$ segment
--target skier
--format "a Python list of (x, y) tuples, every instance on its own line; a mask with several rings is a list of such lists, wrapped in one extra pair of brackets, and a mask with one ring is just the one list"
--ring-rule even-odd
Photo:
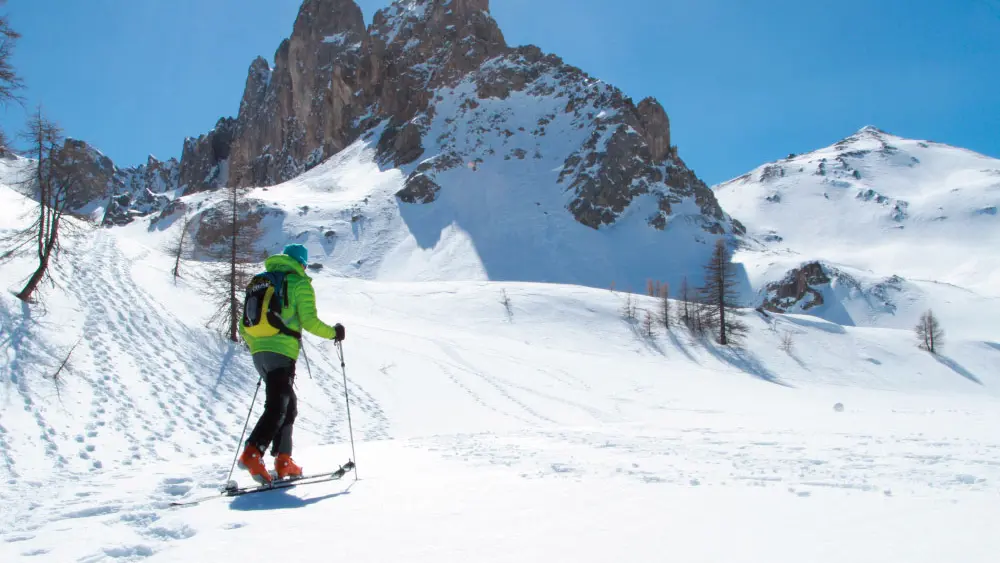
[(271, 445), (271, 455), (275, 457), (275, 471), (279, 479), (302, 476), (302, 468), (292, 460), (292, 431), (297, 412), (297, 401), (293, 386), (296, 363), (300, 349), (301, 328), (322, 338), (344, 341), (346, 328), (339, 323), (331, 327), (318, 318), (311, 279), (304, 271), (309, 257), (307, 249), (298, 243), (285, 246), (282, 254), (273, 255), (265, 261), (266, 271), (282, 274), (283, 286), (277, 289), (279, 297), (275, 301), (280, 309), (280, 315), (265, 315), (278, 332), (270, 336), (254, 336), (254, 330), (244, 325), (249, 322), (246, 310), (240, 322), (240, 332), (249, 347), (256, 368), (266, 384), (265, 408), (248, 439), (244, 450), (238, 459), (238, 466), (248, 471), (255, 481), (263, 485), (271, 483), (272, 479), (262, 459), (265, 449)]

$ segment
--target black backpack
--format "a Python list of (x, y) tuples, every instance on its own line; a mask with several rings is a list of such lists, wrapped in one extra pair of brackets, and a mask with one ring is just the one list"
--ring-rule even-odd
[(283, 322), (281, 316), (281, 310), (289, 305), (286, 274), (279, 272), (264, 272), (254, 276), (246, 287), (244, 300), (242, 321), (245, 333), (257, 338), (264, 338), (282, 334), (301, 340), (301, 333), (290, 329)]

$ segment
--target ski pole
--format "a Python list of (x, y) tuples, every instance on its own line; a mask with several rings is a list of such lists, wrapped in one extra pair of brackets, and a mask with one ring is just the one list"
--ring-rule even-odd
[(312, 379), (311, 368), (307, 353), (306, 352), (305, 341), (303, 338), (300, 342), (300, 348), (302, 352), (310, 379)]
[(359, 478), (356, 463), (356, 458), (350, 409), (350, 405), (347, 385), (345, 361), (341, 342), (336, 342), (339, 360), (340, 359), (344, 385), (345, 402), (346, 404), (350, 438), (352, 451), (352, 460), (355, 464), (354, 476), (356, 482)]
[(254, 394), (243, 430), (236, 449), (236, 453), (230, 469), (229, 475), (226, 480), (227, 487), (231, 479), (240, 452), (240, 446), (242, 443), (247, 429), (254, 405), (256, 401), (256, 396), (258, 395), (262, 380), (262, 377), (259, 377), (256, 389)]

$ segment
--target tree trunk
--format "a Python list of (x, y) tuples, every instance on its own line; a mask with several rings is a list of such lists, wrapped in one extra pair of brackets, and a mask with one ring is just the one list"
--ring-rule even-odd
[(53, 240), (46, 244), (43, 252), (40, 258), (38, 267), (29, 279), (26, 285), (21, 292), (17, 294), (17, 298), (25, 302), (29, 302), (32, 295), (46, 274), (52, 251), (55, 245), (55, 241)]
[(237, 251), (237, 238), (238, 228), (237, 219), (238, 215), (237, 202), (237, 193), (233, 188), (232, 201), (232, 229), (230, 275), (230, 338), (232, 342), (238, 342), (238, 325), (236, 301), (236, 285), (237, 277), (236, 273)]
[(720, 340), (720, 344), (724, 346), (728, 345), (726, 330), (726, 325), (725, 310), (726, 306), (725, 297), (725, 264), (723, 261), (724, 256), (719, 256), (718, 273), (717, 277), (718, 291), (718, 296)]
[(173, 271), (173, 276), (175, 285), (179, 276), (180, 255), (179, 252), (175, 259), (175, 265)]
[(29, 302), (32, 294), (37, 288), (37, 287), (44, 276), (47, 266), (47, 258), (38, 264), (39, 265), (28, 281), (26, 285), (21, 292), (17, 294), (17, 298), (25, 302)]

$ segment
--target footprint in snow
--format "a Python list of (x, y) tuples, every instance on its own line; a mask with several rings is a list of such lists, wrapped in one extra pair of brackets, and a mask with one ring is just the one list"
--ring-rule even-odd
[(103, 553), (108, 557), (132, 560), (151, 556), (156, 552), (149, 546), (140, 544), (132, 546), (121, 546), (110, 548), (104, 548)]
[(196, 535), (197, 531), (187, 525), (181, 525), (176, 527), (155, 527), (142, 532), (144, 536), (150, 537), (163, 540), (179, 540), (188, 539)]
[(160, 515), (154, 512), (132, 512), (120, 515), (120, 521), (138, 527), (147, 527), (156, 522), (160, 519)]
[(66, 512), (61, 515), (61, 519), (76, 519), (97, 517), (104, 516), (116, 513), (121, 510), (121, 506), (117, 505), (106, 505), (102, 506), (99, 506), (87, 508), (81, 510)]

